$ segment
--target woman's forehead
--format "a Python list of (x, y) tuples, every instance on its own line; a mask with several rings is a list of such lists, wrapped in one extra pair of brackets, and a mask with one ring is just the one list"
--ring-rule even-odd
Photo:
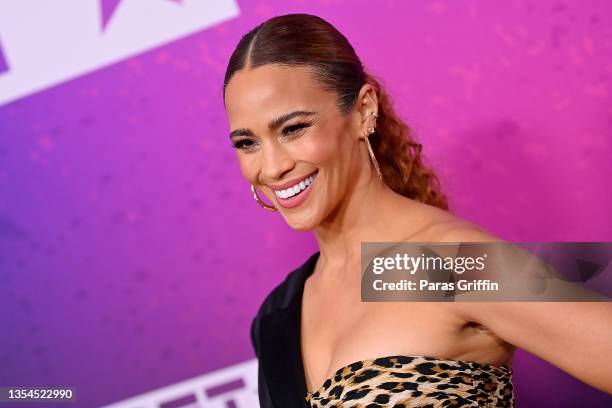
[(254, 69), (237, 71), (226, 88), (226, 108), (230, 122), (240, 120), (241, 118), (256, 117), (262, 118), (282, 114), (297, 107), (302, 108), (320, 106), (330, 99), (330, 95), (313, 78), (307, 67), (288, 67), (269, 64)]

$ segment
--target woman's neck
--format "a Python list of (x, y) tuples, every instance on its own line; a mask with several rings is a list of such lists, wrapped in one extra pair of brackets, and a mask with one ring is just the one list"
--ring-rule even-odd
[(344, 276), (348, 272), (346, 266), (360, 262), (361, 248), (361, 242), (390, 241), (394, 239), (401, 240), (398, 234), (399, 214), (410, 216), (405, 212), (410, 210), (410, 205), (414, 204), (413, 200), (395, 193), (392, 189), (377, 179), (371, 178), (366, 184), (350, 192), (328, 218), (313, 230), (319, 246), (320, 254), (316, 270), (326, 270), (325, 274), (333, 279), (346, 282), (347, 278), (356, 280), (358, 276)]

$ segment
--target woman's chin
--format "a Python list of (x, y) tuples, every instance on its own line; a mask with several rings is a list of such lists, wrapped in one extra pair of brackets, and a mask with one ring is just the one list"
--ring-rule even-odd
[(296, 231), (300, 232), (304, 232), (312, 230), (314, 227), (314, 225), (308, 224), (289, 224), (289, 227)]
[(285, 220), (289, 227), (296, 231), (304, 232), (305, 231), (309, 231), (315, 228), (316, 224), (315, 220), (311, 217), (299, 217), (286, 217)]

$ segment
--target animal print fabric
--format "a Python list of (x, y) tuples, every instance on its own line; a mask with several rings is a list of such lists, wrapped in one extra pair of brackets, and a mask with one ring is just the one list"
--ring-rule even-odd
[(366, 408), (389, 407), (403, 408), (414, 407), (428, 408), (443, 407), (514, 407), (514, 397), (512, 379), (512, 368), (506, 365), (497, 366), (458, 360), (446, 360), (423, 356), (391, 356), (358, 361), (339, 369), (314, 393), (308, 392), (305, 398), (312, 408), (328, 407), (343, 408), (354, 407)]

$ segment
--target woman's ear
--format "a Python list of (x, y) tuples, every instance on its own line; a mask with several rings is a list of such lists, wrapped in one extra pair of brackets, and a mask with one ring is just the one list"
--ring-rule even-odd
[(369, 137), (369, 133), (368, 129), (376, 126), (376, 119), (372, 113), (378, 114), (378, 100), (375, 88), (371, 84), (367, 83), (361, 87), (357, 101), (357, 110), (359, 113), (359, 127), (360, 138), (365, 138)]

